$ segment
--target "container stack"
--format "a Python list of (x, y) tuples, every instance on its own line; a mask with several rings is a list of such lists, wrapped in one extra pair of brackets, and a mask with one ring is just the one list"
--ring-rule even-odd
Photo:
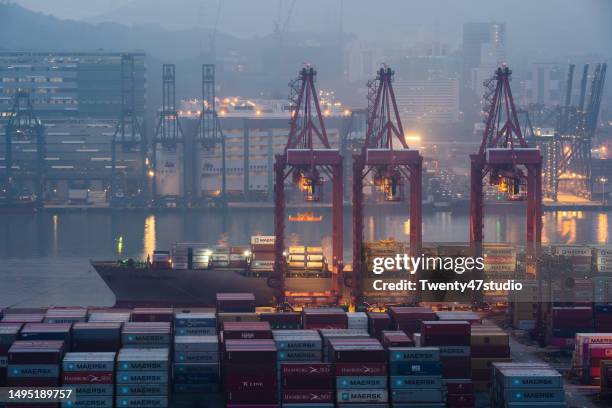
[(0, 387), (6, 386), (8, 361), (8, 351), (14, 341), (18, 339), (21, 323), (4, 323), (0, 325)]
[(612, 305), (608, 304), (600, 305), (595, 304), (594, 307), (594, 331), (599, 333), (606, 332), (612, 332)]
[(214, 248), (211, 259), (211, 266), (214, 267), (225, 268), (229, 267), (230, 263), (230, 248), (228, 247), (218, 246)]
[(301, 318), (301, 314), (298, 312), (272, 312), (268, 313), (260, 313), (259, 316), (260, 320), (269, 322), (272, 329), (275, 330), (286, 330), (290, 329), (294, 330), (302, 328)]
[(320, 329), (319, 332), (322, 339), (323, 347), (323, 361), (330, 362), (330, 350), (331, 352), (330, 344), (332, 340), (337, 339), (370, 339), (368, 332), (363, 330), (339, 329)]
[(279, 363), (288, 362), (322, 362), (323, 357), (322, 353), (323, 349), (321, 337), (317, 331), (313, 330), (273, 330), (273, 336), (278, 352), (277, 358)]
[(562, 408), (566, 407), (562, 376), (555, 370), (544, 364), (538, 363), (494, 363), (493, 368), (493, 385), (491, 395), (491, 406), (498, 407), (520, 407), (524, 406), (533, 407)]
[(71, 349), (71, 323), (27, 323), (22, 327), (20, 334), (20, 339), (25, 340), (56, 340), (63, 341), (66, 351)]
[(251, 293), (218, 293), (216, 296), (216, 307), (217, 313), (255, 313), (255, 296)]
[(526, 280), (521, 282), (523, 286), (522, 291), (515, 291), (511, 292), (510, 297), (512, 304), (512, 308), (513, 328), (521, 330), (532, 330), (535, 328), (538, 314), (539, 302), (543, 301), (539, 294), (538, 282), (534, 280)]
[(227, 339), (224, 344), (224, 356), (222, 366), (223, 379), (225, 398), (228, 407), (237, 407), (254, 404), (261, 404), (274, 405), (278, 404), (277, 357), (277, 350), (274, 340), (239, 340)]
[(131, 322), (162, 322), (173, 323), (174, 316), (174, 312), (172, 308), (135, 308), (131, 314)]
[(347, 318), (347, 328), (350, 329), (362, 330), (367, 331), (368, 329), (368, 315), (364, 312), (346, 312)]
[(273, 337), (271, 328), (269, 322), (258, 321), (256, 322), (224, 322), (222, 336), (223, 341), (231, 339), (234, 340), (240, 339), (244, 340), (261, 339), (272, 339)]
[(207, 244), (194, 242), (178, 242), (173, 244), (171, 251), (174, 269), (207, 269), (210, 267), (212, 251)]
[(245, 247), (239, 247), (233, 246), (235, 247), (230, 247), (229, 264), (229, 268), (245, 269), (248, 265), (247, 261), (247, 257), (250, 251)]
[(391, 347), (388, 351), (389, 357), (390, 387), (392, 406), (399, 408), (415, 406), (444, 407), (443, 396), (442, 374), (440, 362), (440, 353), (438, 348), (426, 347)]
[(382, 312), (367, 312), (368, 320), (368, 331), (372, 337), (374, 337), (380, 340), (381, 338), (382, 331), (387, 330), (392, 330), (393, 326), (393, 323), (390, 315), (386, 313)]
[(595, 248), (593, 249), (595, 261), (596, 271), (600, 273), (612, 273), (612, 248)]
[(42, 323), (44, 319), (44, 314), (36, 313), (5, 313), (2, 318), (1, 323), (24, 323), (22, 324), (31, 323)]
[(393, 323), (393, 328), (396, 330), (401, 330), (410, 336), (414, 333), (420, 332), (421, 328), (421, 322), (426, 321), (432, 321), (437, 319), (436, 315), (430, 307), (403, 307), (391, 306), (389, 310)]
[(90, 311), (89, 313), (88, 322), (101, 322), (122, 323), (129, 322), (131, 317), (131, 312), (127, 310), (99, 310), (95, 311)]
[(572, 370), (578, 378), (584, 378), (583, 365), (588, 355), (588, 348), (590, 344), (612, 344), (612, 332), (607, 333), (577, 333), (575, 337), (575, 345), (572, 357)]
[(117, 358), (116, 385), (116, 407), (124, 407), (168, 407), (169, 373), (170, 365), (168, 348), (141, 349), (135, 348), (124, 348), (119, 351)]
[(594, 301), (598, 303), (612, 303), (612, 276), (597, 276), (592, 278), (594, 286)]
[(294, 269), (303, 270), (305, 269), (307, 255), (305, 246), (291, 246), (288, 248), (287, 265), (290, 269)]
[(121, 337), (122, 347), (125, 348), (147, 349), (156, 348), (162, 348), (169, 349), (171, 344), (171, 325), (167, 322), (128, 322), (123, 325)]
[(469, 322), (463, 321), (458, 321), (448, 320), (446, 321), (426, 321), (422, 322), (421, 331), (421, 345), (424, 347), (438, 347), (442, 366), (442, 375), (444, 379), (471, 379), (471, 352), (470, 348), (471, 338), (471, 326)]
[(251, 236), (251, 249), (252, 253), (251, 270), (256, 271), (270, 271), (273, 269), (275, 258), (274, 248), (275, 240), (275, 236)]
[(74, 323), (72, 330), (72, 351), (79, 352), (117, 352), (121, 347), (121, 328), (122, 324), (117, 322), (88, 322), (84, 323)]
[(33, 341), (18, 340), (13, 343), (8, 352), (8, 363), (7, 386), (12, 387), (58, 387), (60, 384), (60, 370), (62, 361), (64, 354), (64, 345), (62, 341), (45, 341), (41, 340)]
[(62, 387), (72, 389), (75, 394), (75, 400), (72, 402), (73, 406), (94, 406), (104, 408), (114, 406), (114, 392), (115, 352), (84, 353), (70, 352), (64, 356), (62, 367)]
[(346, 313), (343, 309), (335, 307), (322, 307), (320, 308), (304, 308), (302, 314), (303, 328), (307, 330), (318, 329), (348, 329), (348, 321)]
[(174, 391), (177, 393), (218, 393), (220, 389), (219, 345), (218, 336), (210, 336), (194, 335), (192, 336), (176, 336), (174, 340), (174, 351), (175, 355), (174, 370)]
[(447, 380), (443, 380), (446, 390), (446, 408), (474, 408), (476, 403), (475, 392), (472, 380), (468, 379), (451, 379)]
[(587, 332), (591, 332), (593, 328), (593, 313), (591, 307), (581, 306), (575, 307), (553, 307), (548, 326), (548, 344), (561, 348), (572, 348), (574, 345), (574, 340), (576, 333)]
[(565, 245), (559, 245), (552, 248), (553, 250), (553, 255), (562, 256), (569, 260), (572, 267), (573, 272), (581, 273), (590, 273), (592, 260), (592, 249), (587, 246)]
[(471, 330), (471, 377), (474, 389), (479, 392), (483, 392), (489, 390), (491, 386), (492, 376), (491, 368), (492, 364), (498, 362), (511, 362), (510, 354), (509, 335), (499, 328), (495, 326), (484, 326), (472, 325)]
[(217, 321), (215, 313), (211, 312), (206, 312), (188, 311), (186, 312), (176, 312), (174, 319), (174, 330), (175, 336), (206, 336), (217, 335)]
[(79, 307), (73, 307), (65, 308), (51, 307), (46, 311), (44, 319), (44, 323), (69, 323), (69, 324), (81, 322), (85, 322), (87, 319), (87, 309)]
[(386, 331), (386, 330), (382, 332), (382, 338), (381, 342), (385, 348), (394, 347), (414, 347), (414, 341), (407, 334), (402, 331)]
[(338, 407), (342, 408), (346, 404), (361, 404), (365, 407), (372, 407), (378, 404), (388, 404), (387, 352), (378, 340), (370, 338), (360, 338), (356, 339), (344, 338), (330, 339), (329, 359), (334, 365), (336, 373), (336, 400)]
[(583, 381), (584, 384), (595, 385), (600, 385), (601, 375), (601, 368), (600, 363), (605, 360), (612, 360), (612, 344), (587, 344), (586, 351), (583, 355), (583, 365), (582, 369)]
[[(513, 246), (505, 244), (486, 244), (483, 246), (484, 266), (483, 277), (486, 281), (503, 282), (516, 278), (516, 269), (517, 255), (516, 250)], [(484, 291), (483, 294), (486, 301), (493, 304), (506, 302), (508, 297), (508, 291), (501, 290), (499, 291)]]
[(281, 362), (280, 377), (281, 375), (281, 394), (282, 406), (286, 408), (334, 408), (334, 377), (333, 368), (331, 363), (312, 362)]
[(609, 398), (612, 394), (612, 359), (610, 360), (602, 360), (600, 364), (601, 379), (600, 384), (600, 392), (602, 397)]

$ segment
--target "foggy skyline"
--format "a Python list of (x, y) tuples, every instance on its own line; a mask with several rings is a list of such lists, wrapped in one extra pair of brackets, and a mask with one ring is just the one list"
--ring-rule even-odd
[(598, 54), (608, 58), (612, 53), (612, 46), (609, 41), (612, 36), (612, 28), (607, 22), (612, 15), (612, 4), (605, 0), (540, 0), (536, 2), (528, 0), (501, 1), (479, 0), (441, 0), (421, 1), (381, 0), (374, 3), (367, 0), (314, 0), (307, 2), (296, 2), (289, 21), (287, 17), (291, 0), (280, 0), (282, 5), (279, 12), (279, 0), (173, 0), (98, 0), (94, 1), (72, 0), (12, 0), (15, 4), (64, 19), (73, 19), (92, 23), (113, 22), (130, 26), (154, 25), (171, 31), (194, 28), (213, 29), (218, 16), (218, 32), (241, 37), (258, 37), (271, 35), (278, 20), (282, 28), (286, 20), (289, 32), (330, 32), (330, 41), (335, 41), (340, 30), (349, 35), (355, 35), (360, 41), (394, 47), (422, 42), (437, 41), (448, 43), (454, 49), (461, 48), (462, 23), (477, 21), (498, 21), (507, 23), (509, 52), (511, 57), (531, 56), (544, 58), (584, 54)]

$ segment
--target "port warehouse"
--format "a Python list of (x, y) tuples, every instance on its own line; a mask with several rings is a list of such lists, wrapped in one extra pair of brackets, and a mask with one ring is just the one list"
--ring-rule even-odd
[[(300, 311), (276, 312), (269, 308), (256, 308), (252, 294), (217, 294), (216, 307), (207, 309), (137, 308), (131, 309), (67, 307), (36, 309), (7, 309), (2, 312), (0, 331), (0, 383), (11, 387), (60, 386), (76, 390), (77, 397), (62, 405), (145, 406), (194, 406), (193, 398), (209, 397), (207, 406), (258, 407), (381, 407), (567, 407), (565, 387), (571, 387), (559, 372), (543, 361), (513, 361), (510, 348), (512, 337), (493, 322), (472, 311), (436, 311), (428, 307), (391, 307), (385, 312), (347, 312), (341, 308), (306, 308)], [(612, 348), (612, 334), (574, 333), (571, 371), (592, 390), (607, 395), (610, 389), (610, 361), (604, 357)]]

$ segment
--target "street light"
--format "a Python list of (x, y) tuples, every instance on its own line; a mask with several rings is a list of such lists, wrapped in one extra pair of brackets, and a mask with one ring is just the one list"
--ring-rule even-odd
[(604, 200), (605, 190), (605, 184), (608, 180), (606, 177), (602, 176), (598, 178), (598, 180), (601, 184), (602, 188), (601, 193), (602, 191), (601, 201), (603, 206), (605, 204)]

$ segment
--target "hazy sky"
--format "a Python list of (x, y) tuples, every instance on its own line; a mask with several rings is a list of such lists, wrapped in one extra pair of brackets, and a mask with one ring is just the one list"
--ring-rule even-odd
[(291, 31), (315, 31), (338, 32), (341, 24), (346, 32), (355, 34), (365, 41), (401, 43), (437, 39), (460, 46), (462, 24), (467, 21), (502, 21), (507, 23), (510, 52), (522, 49), (530, 52), (561, 53), (573, 54), (595, 52), (608, 56), (612, 55), (612, 0), (311, 0), (307, 1), (279, 0), (12, 0), (26, 7), (63, 18), (78, 19), (89, 21), (112, 21), (125, 24), (158, 24), (169, 29), (177, 29), (199, 25), (209, 28), (213, 25), (219, 10), (219, 30), (239, 36), (267, 35), (271, 33), (281, 4), (281, 21), (285, 20), (289, 4), (295, 3), (290, 24)]

